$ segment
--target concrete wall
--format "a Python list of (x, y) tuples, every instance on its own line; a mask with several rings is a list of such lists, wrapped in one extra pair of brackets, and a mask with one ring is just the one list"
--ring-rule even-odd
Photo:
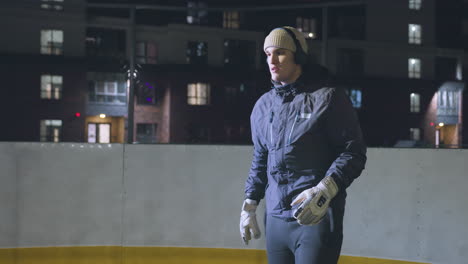
[(17, 176), (17, 156), (13, 143), (6, 143), (4, 144), (0, 144), (0, 158), (1, 162), (0, 177), (0, 204), (1, 202), (0, 211), (0, 248), (9, 248), (17, 246), (17, 238), (16, 234), (17, 228)]
[[(0, 143), (0, 247), (31, 247), (103, 245), (141, 246), (176, 246), (222, 248), (243, 248), (238, 232), (239, 211), (243, 197), (242, 189), (248, 171), (252, 151), (250, 146), (143, 145), (106, 145), (50, 143)], [(465, 204), (468, 195), (465, 190), (468, 183), (466, 175), (468, 150), (424, 149), (368, 149), (368, 166), (362, 176), (350, 187), (345, 218), (345, 235), (342, 254), (347, 255), (447, 264), (463, 263), (468, 256), (468, 230), (465, 223), (468, 216)], [(252, 242), (249, 248), (264, 249), (264, 236), (260, 240)], [(259, 222), (263, 222), (261, 212)]]

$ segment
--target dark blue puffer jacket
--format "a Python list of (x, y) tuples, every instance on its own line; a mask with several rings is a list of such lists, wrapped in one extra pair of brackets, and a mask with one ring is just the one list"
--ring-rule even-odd
[(366, 150), (357, 116), (347, 95), (342, 89), (315, 86), (300, 79), (296, 82), (284, 87), (277, 87), (264, 94), (256, 103), (251, 115), (252, 140), (254, 144), (254, 151), (252, 165), (246, 182), (245, 191), (246, 198), (259, 201), (265, 197), (267, 213), (281, 218), (292, 219), (292, 210), (290, 204), (294, 198), (306, 189), (314, 187), (327, 175), (332, 175), (340, 190), (334, 200), (344, 200), (346, 196), (346, 189), (361, 173), (364, 168), (366, 160)]

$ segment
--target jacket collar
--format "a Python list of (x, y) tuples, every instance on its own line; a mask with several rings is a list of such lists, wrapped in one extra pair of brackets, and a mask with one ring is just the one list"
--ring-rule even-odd
[(276, 94), (284, 99), (285, 98), (299, 94), (306, 91), (310, 92), (314, 91), (323, 87), (330, 86), (331, 82), (331, 75), (328, 70), (324, 67), (320, 65), (316, 64), (313, 64), (304, 66), (301, 76), (293, 83), (283, 85), (279, 82), (271, 80), (272, 86)]

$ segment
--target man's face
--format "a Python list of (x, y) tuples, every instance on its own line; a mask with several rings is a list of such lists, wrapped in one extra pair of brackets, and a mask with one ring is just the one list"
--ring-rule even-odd
[(294, 82), (300, 76), (301, 72), (301, 66), (294, 63), (294, 55), (292, 51), (285, 49), (274, 47), (269, 47), (264, 51), (267, 57), (267, 61), (271, 75), (272, 80), (286, 84)]

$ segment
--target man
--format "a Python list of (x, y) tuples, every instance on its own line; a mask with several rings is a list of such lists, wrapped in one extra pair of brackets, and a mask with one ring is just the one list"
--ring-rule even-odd
[(347, 187), (361, 174), (366, 162), (366, 149), (356, 114), (347, 95), (339, 89), (327, 87), (326, 81), (319, 79), (318, 68), (307, 62), (307, 43), (302, 33), (291, 27), (274, 28), (265, 39), (264, 48), (274, 87), (257, 101), (251, 115), (252, 140), (254, 144), (254, 151), (252, 165), (246, 182), (245, 193), (246, 198), (242, 206), (240, 225), (241, 236), (247, 245), (252, 236), (259, 239), (260, 233), (256, 218), (256, 209), (259, 201), (265, 197), (266, 203), (266, 224), (265, 228), (268, 260), (270, 264), (336, 264), (341, 252), (343, 219)]

